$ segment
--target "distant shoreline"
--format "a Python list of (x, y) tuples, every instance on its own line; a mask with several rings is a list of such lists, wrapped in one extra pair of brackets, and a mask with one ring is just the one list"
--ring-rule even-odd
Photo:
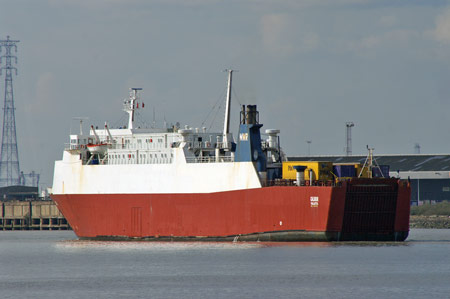
[(450, 229), (450, 216), (438, 216), (434, 215), (430, 216), (416, 215), (411, 215), (410, 218), (410, 228), (418, 228), (439, 229)]

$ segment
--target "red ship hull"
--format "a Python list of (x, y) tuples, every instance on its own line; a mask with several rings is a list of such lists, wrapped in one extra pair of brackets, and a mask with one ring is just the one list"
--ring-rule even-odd
[(325, 241), (366, 240), (401, 241), (406, 239), (409, 229), (410, 188), (408, 183), (392, 179), (380, 179), (370, 180), (356, 179), (335, 187), (321, 186), (278, 186), (244, 190), (212, 193), (190, 194), (77, 194), (51, 195), (77, 235), (80, 239), (111, 239), (115, 240), (130, 239), (159, 240), (257, 241)]

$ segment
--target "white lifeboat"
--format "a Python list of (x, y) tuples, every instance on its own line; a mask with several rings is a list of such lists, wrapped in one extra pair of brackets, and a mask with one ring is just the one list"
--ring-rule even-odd
[(91, 152), (93, 154), (102, 154), (106, 153), (108, 145), (105, 143), (101, 143), (97, 144), (89, 144), (86, 146), (90, 153)]

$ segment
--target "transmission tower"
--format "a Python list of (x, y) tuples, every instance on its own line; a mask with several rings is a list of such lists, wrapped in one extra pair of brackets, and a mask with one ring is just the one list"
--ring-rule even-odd
[(16, 44), (20, 40), (11, 40), (8, 35), (6, 40), (0, 40), (0, 52), (4, 49), (6, 53), (0, 57), (0, 77), (5, 70), (5, 87), (3, 127), (1, 148), (0, 167), (0, 187), (4, 186), (21, 185), (17, 140), (16, 135), (15, 114), (12, 79), (13, 70), (17, 76), (17, 68), (12, 65), (17, 63), (17, 57), (12, 54), (12, 49), (17, 53), (17, 48)]
[(352, 154), (352, 141), (351, 132), (351, 128), (354, 127), (354, 123), (352, 122), (346, 122), (346, 156), (351, 156)]

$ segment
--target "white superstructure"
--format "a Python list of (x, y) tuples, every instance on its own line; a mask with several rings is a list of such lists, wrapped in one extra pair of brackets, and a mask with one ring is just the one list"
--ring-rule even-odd
[[(262, 187), (252, 162), (234, 162), (233, 156), (229, 152), (221, 151), (224, 145), (221, 141), (222, 133), (198, 133), (190, 129), (169, 130), (155, 129), (108, 129), (107, 127), (103, 130), (91, 129), (91, 135), (70, 135), (70, 144), (64, 152), (63, 159), (55, 162), (55, 171), (53, 189), (53, 194), (132, 193), (196, 193), (215, 192)], [(91, 147), (105, 146), (105, 151), (91, 150)], [(100, 140), (95, 144), (95, 133)]]

